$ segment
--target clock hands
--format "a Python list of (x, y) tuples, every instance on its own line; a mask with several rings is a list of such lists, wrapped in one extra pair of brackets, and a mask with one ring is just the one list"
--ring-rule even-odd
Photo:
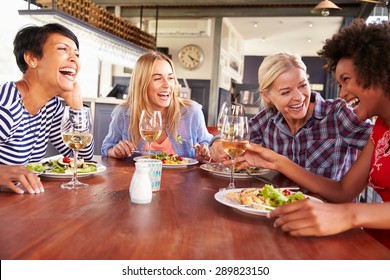
[(195, 58), (194, 58), (190, 55), (187, 56), (191, 59), (191, 60), (195, 62), (199, 62), (199, 60)]

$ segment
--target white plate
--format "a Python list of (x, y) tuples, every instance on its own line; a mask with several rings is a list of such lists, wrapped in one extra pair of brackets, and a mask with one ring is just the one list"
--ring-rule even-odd
[[(166, 168), (183, 168), (188, 166), (197, 164), (198, 162), (198, 160), (190, 158), (183, 157), (183, 159), (188, 161), (188, 163), (182, 164), (164, 164), (163, 162), (162, 166)], [(133, 161), (138, 161), (140, 159), (147, 159), (150, 157), (146, 156), (137, 156), (139, 157), (134, 157)]]
[[(208, 163), (200, 165), (200, 168), (213, 174), (218, 176), (225, 177), (229, 177), (229, 179), (231, 175), (230, 170), (228, 171), (223, 171), (217, 170), (219, 163)], [(257, 175), (263, 175), (268, 173), (272, 171), (268, 169), (263, 169), (260, 171), (255, 173), (251, 173), (252, 175), (247, 174), (244, 170), (243, 173), (239, 172), (235, 172), (234, 174), (234, 178), (252, 178), (252, 176)]]
[[(71, 179), (73, 175), (72, 173), (55, 173), (47, 172), (49, 173), (44, 173), (40, 175), (39, 176), (47, 178), (64, 179)], [(77, 178), (79, 178), (88, 177), (102, 172), (106, 170), (106, 168), (104, 165), (98, 164), (93, 163), (86, 161), (86, 163), (91, 164), (95, 164), (97, 168), (97, 170), (93, 172), (81, 173), (77, 173)], [(43, 159), (39, 162), (44, 163), (42, 162), (47, 162), (53, 159), (56, 160), (63, 157), (62, 155), (58, 155), (56, 156), (55, 156)]]
[[(228, 198), (226, 196), (228, 192), (240, 192), (246, 188), (240, 188), (238, 189), (233, 189), (221, 191), (215, 194), (214, 198), (219, 202), (225, 205), (233, 208), (246, 213), (254, 215), (265, 216), (270, 210), (252, 208), (248, 206), (245, 206), (236, 202), (235, 202)], [(303, 195), (306, 197), (313, 200), (320, 202), (322, 202), (321, 200), (314, 197), (307, 195)]]
[[(73, 174), (69, 173), (52, 173), (48, 172), (40, 175), (41, 177), (52, 178), (61, 179), (72, 178)], [(102, 172), (106, 170), (106, 168), (105, 166), (100, 164), (96, 164), (97, 168), (97, 170), (93, 172), (82, 173), (78, 173), (77, 176), (77, 178), (81, 178), (91, 176)], [(85, 162), (89, 164), (95, 164), (93, 163)]]

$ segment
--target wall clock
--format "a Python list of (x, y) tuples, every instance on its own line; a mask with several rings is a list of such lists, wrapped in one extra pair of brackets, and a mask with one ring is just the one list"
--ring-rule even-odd
[(178, 55), (178, 59), (181, 65), (186, 68), (190, 70), (197, 68), (202, 63), (204, 56), (202, 49), (199, 46), (195, 45), (186, 45), (179, 51)]

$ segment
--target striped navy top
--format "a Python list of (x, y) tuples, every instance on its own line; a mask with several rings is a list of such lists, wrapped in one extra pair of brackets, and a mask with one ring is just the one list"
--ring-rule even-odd
[[(44, 156), (46, 151), (49, 139), (54, 147), (64, 156), (70, 156), (72, 152), (64, 143), (61, 136), (61, 120), (64, 110), (63, 106), (58, 97), (54, 97), (34, 115), (29, 114), (22, 103), (20, 93), (13, 82), (8, 82), (0, 86), (0, 164), (11, 165), (23, 165), (32, 162), (40, 161)], [(79, 156), (88, 159), (92, 158), (94, 150), (94, 144), (92, 140), (92, 143), (82, 150), (79, 151)]]

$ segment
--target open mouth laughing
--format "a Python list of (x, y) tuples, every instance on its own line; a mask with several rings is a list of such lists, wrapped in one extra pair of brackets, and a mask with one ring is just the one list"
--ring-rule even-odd
[(302, 104), (291, 106), (293, 105), (289, 106), (292, 110), (299, 110), (303, 108), (304, 104), (305, 103), (300, 103)]
[(347, 103), (351, 108), (355, 108), (360, 102), (360, 101), (359, 99), (355, 97), (356, 98), (350, 99), (352, 100), (347, 101)]
[(162, 92), (158, 93), (159, 98), (163, 99), (164, 100), (168, 100), (168, 99), (170, 95), (170, 93), (168, 92)]
[(73, 79), (76, 74), (76, 70), (74, 68), (70, 68), (66, 67), (64, 68), (60, 68), (59, 70), (61, 74), (66, 76), (71, 79)]

